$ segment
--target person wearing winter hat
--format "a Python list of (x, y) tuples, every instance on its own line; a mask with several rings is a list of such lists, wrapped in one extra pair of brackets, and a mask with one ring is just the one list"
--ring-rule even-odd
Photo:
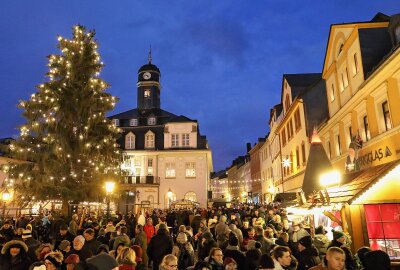
[(64, 258), (62, 253), (58, 251), (54, 251), (56, 252), (51, 252), (46, 255), (44, 259), (44, 263), (46, 267), (46, 270), (57, 270), (61, 269), (61, 268), (63, 261)]
[(79, 235), (74, 238), (73, 245), (72, 249), (65, 255), (68, 256), (71, 254), (76, 254), (79, 256), (80, 260), (80, 261), (84, 261), (88, 258), (89, 258), (93, 255), (91, 251), (87, 249), (84, 248), (85, 240), (85, 238), (81, 235)]
[(248, 250), (247, 250), (245, 255), (246, 259), (246, 263), (247, 269), (252, 269), (250, 270), (257, 269), (257, 268), (259, 261), (262, 255), (261, 250), (261, 244), (258, 242), (254, 240), (250, 240), (248, 243)]
[(217, 244), (212, 235), (211, 232), (207, 231), (208, 232), (203, 233), (200, 239), (199, 238), (198, 249), (198, 258), (199, 260), (203, 260), (208, 256), (210, 251), (213, 247), (217, 247)]
[(329, 245), (328, 248), (333, 247), (340, 247), (346, 244), (346, 238), (345, 234), (341, 231), (338, 231), (332, 230), (333, 235), (333, 239)]
[(1, 250), (0, 263), (0, 269), (28, 269), (30, 265), (31, 261), (27, 255), (28, 249), (27, 245), (23, 241), (17, 240), (11, 240), (6, 243)]
[(73, 254), (69, 255), (64, 261), (65, 266), (66, 264), (66, 270), (73, 270), (75, 267), (80, 261), (79, 256), (75, 254)]
[(89, 268), (89, 269), (98, 270), (118, 270), (119, 265), (115, 258), (114, 258), (108, 254), (102, 253), (101, 253), (86, 260), (86, 263)]
[[(223, 264), (225, 270), (237, 270), (238, 268), (238, 265), (234, 259), (230, 257), (225, 257)], [(240, 268), (238, 269), (243, 269), (244, 268)]]
[(320, 259), (322, 260), (326, 253), (330, 242), (329, 238), (326, 235), (327, 232), (326, 231), (322, 225), (319, 225), (315, 230), (315, 234), (313, 239), (313, 243), (314, 245), (318, 250)]
[(319, 256), (318, 251), (314, 245), (313, 247), (312, 241), (312, 237), (310, 236), (305, 236), (298, 240), (298, 250), (300, 251), (298, 259), (298, 270), (307, 270), (312, 267), (317, 265), (321, 262)]
[(35, 250), (40, 246), (41, 242), (37, 240), (32, 237), (32, 230), (28, 229), (24, 229), (26, 230), (23, 230), (22, 239), (24, 242), (28, 247), (28, 256), (30, 257), (31, 261), (35, 261), (36, 259), (36, 257)]
[(188, 241), (187, 235), (183, 232), (179, 232), (177, 237), (176, 240), (176, 244), (173, 246), (172, 253), (174, 255), (178, 258), (178, 268), (181, 269), (185, 269), (188, 267), (193, 266), (194, 262), (194, 256), (195, 258), (194, 250), (192, 246)]
[(71, 250), (71, 242), (67, 240), (62, 240), (58, 246), (58, 250), (60, 250), (63, 254), (64, 256), (67, 253)]
[(228, 240), (228, 245), (226, 249), (225, 250), (224, 255), (225, 257), (229, 257), (235, 260), (236, 264), (237, 262), (238, 269), (245, 269), (246, 263), (246, 258), (244, 254), (240, 251), (239, 246), (239, 241), (237, 236), (232, 232), (231, 233)]
[(37, 248), (35, 252), (37, 260), (38, 261), (43, 261), (45, 256), (46, 255), (51, 252), (52, 252), (52, 246), (48, 243), (43, 243)]

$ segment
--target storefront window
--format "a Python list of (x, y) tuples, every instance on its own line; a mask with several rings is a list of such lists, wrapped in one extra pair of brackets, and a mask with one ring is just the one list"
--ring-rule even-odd
[(396, 258), (400, 258), (400, 204), (373, 204), (369, 205), (364, 205), (367, 226), (368, 234), (369, 239), (371, 248), (375, 250), (379, 249), (384, 251), (388, 253), (390, 257)]

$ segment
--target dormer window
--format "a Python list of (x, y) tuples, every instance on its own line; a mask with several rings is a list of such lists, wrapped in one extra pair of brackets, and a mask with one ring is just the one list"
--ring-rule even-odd
[(149, 117), (147, 120), (147, 124), (150, 125), (155, 125), (156, 123), (156, 118), (154, 117)]
[(119, 119), (112, 119), (112, 124), (115, 126), (119, 126), (120, 124), (120, 123)]
[(135, 135), (131, 132), (129, 132), (125, 137), (125, 149), (135, 149)]
[(153, 133), (150, 131), (146, 133), (145, 138), (145, 148), (154, 148), (155, 142), (155, 138), (154, 133)]
[(129, 120), (131, 121), (129, 122), (130, 126), (138, 126), (138, 119), (134, 118)]
[(150, 89), (145, 89), (144, 92), (144, 98), (150, 98), (151, 97), (151, 93)]

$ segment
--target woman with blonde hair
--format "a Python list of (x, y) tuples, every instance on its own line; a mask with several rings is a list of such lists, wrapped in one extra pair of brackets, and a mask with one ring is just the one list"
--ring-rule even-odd
[(162, 261), (159, 267), (160, 270), (173, 270), (178, 269), (178, 261), (177, 257), (171, 254), (169, 254), (164, 256)]
[(135, 270), (136, 262), (136, 255), (134, 251), (134, 250), (129, 247), (124, 247), (118, 255), (116, 259), (119, 265), (119, 269), (122, 270)]

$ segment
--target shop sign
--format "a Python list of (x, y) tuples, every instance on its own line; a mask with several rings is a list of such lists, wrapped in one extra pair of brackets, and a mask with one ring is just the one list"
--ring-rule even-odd
[(393, 154), (387, 145), (385, 148), (381, 148), (374, 150), (376, 151), (371, 150), (370, 152), (366, 153), (358, 158), (359, 161), (361, 166), (366, 166), (376, 161), (381, 161), (381, 160), (391, 156)]

